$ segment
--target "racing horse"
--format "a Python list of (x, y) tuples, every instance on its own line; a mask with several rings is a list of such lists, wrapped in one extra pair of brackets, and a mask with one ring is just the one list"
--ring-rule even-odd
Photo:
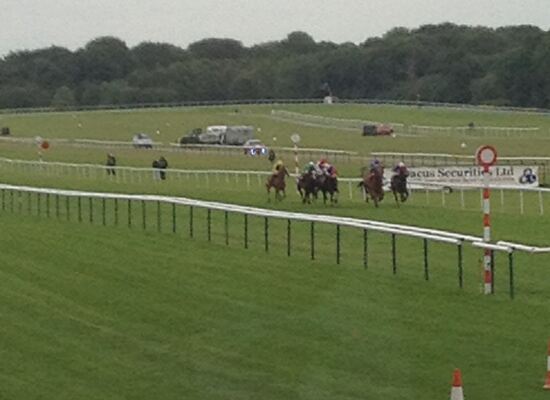
[(378, 207), (379, 202), (383, 200), (384, 195), (383, 184), (383, 168), (378, 168), (368, 173), (364, 172), (362, 181), (360, 182), (358, 186), (362, 186), (365, 194), (365, 200), (368, 202), (369, 195), (372, 200), (373, 200), (375, 207)]
[(338, 181), (336, 176), (326, 175), (323, 180), (319, 181), (319, 188), (323, 195), (323, 201), (325, 205), (328, 199), (327, 192), (330, 197), (330, 204), (333, 205), (338, 202), (338, 192), (339, 194), (338, 185)]
[[(407, 177), (404, 175), (394, 175), (391, 179), (390, 186), (394, 196), (397, 205), (399, 206), (399, 201), (404, 202), (408, 199), (409, 193), (407, 187)], [(399, 198), (397, 197), (399, 193)]]
[(302, 199), (302, 203), (306, 203), (311, 204), (311, 200), (317, 198), (317, 193), (319, 188), (319, 184), (316, 178), (313, 173), (303, 173), (297, 180), (297, 189)]
[(275, 199), (280, 201), (284, 199), (286, 196), (285, 190), (286, 186), (285, 177), (289, 175), (287, 168), (283, 166), (278, 169), (276, 173), (271, 175), (268, 179), (266, 183), (266, 188), (268, 196), (268, 201), (272, 200), (271, 199), (271, 189), (273, 188), (275, 191)]

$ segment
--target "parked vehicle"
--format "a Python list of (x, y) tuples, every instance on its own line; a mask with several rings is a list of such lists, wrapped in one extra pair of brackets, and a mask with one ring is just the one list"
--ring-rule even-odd
[(253, 139), (254, 135), (254, 126), (228, 126), (223, 135), (223, 139), (222, 144), (229, 145), (243, 145), (249, 140)]
[(135, 148), (149, 148), (149, 149), (153, 147), (153, 142), (152, 140), (147, 134), (143, 133), (137, 133), (137, 134), (133, 136), (132, 142)]
[(208, 126), (205, 131), (199, 135), (199, 139), (200, 143), (207, 144), (223, 144), (224, 136), (226, 132), (228, 127), (224, 125), (218, 125), (214, 126)]
[(261, 155), (265, 155), (269, 152), (267, 148), (260, 140), (256, 139), (248, 139), (243, 146), (245, 156), (246, 155), (250, 155), (254, 156)]
[(179, 144), (199, 144), (200, 142), (200, 136), (202, 133), (202, 128), (195, 128), (185, 136), (181, 137), (179, 140)]
[(363, 130), (362, 135), (365, 136), (382, 136), (391, 135), (394, 131), (391, 125), (385, 124), (368, 124), (363, 126)]

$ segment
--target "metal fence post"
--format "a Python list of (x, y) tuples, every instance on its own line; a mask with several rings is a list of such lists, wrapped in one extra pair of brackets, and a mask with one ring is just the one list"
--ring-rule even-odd
[(66, 217), (67, 221), (70, 221), (70, 196), (66, 196), (65, 198), (66, 212)]
[(118, 224), (118, 198), (114, 198), (114, 223), (116, 227)]
[(392, 250), (391, 248), (392, 254), (392, 269), (394, 276), (397, 272), (396, 251), (396, 236), (393, 232), (391, 235), (391, 244)]
[(81, 222), (82, 222), (82, 200), (80, 196), (78, 196), (77, 207), (78, 205), (78, 221)]
[(1, 189), (2, 206), (2, 211), (5, 211), (5, 189)]
[(207, 237), (208, 241), (211, 241), (211, 209), (209, 208), (207, 208)]
[(291, 257), (291, 221), (289, 218), (287, 221), (287, 256)]
[(41, 194), (39, 193), (37, 193), (37, 215), (40, 216), (41, 214)]
[(428, 241), (425, 237), (423, 241), (424, 259), (424, 272), (425, 280), (428, 281), (429, 279), (429, 274), (428, 255)]
[(189, 209), (189, 232), (190, 238), (193, 238), (194, 234), (193, 219), (193, 206), (190, 206)]
[(513, 299), (515, 294), (514, 285), (514, 279), (513, 260), (513, 252), (509, 252), (508, 254), (509, 268), (509, 287), (510, 295), (511, 299)]
[(491, 250), (490, 253), (490, 266), (492, 279), (491, 282), (491, 294), (494, 294), (495, 288), (495, 254), (494, 250)]
[(458, 257), (458, 272), (459, 286), (462, 290), (463, 286), (463, 247), (462, 243), (461, 243), (457, 245)]
[(146, 204), (145, 200), (143, 200), (141, 201), (142, 207), (142, 226), (143, 230), (146, 230)]
[(311, 256), (311, 260), (314, 260), (315, 258), (315, 223), (312, 221), (310, 225), (310, 244)]
[(91, 197), (88, 198), (89, 202), (89, 222), (92, 223), (93, 223), (93, 198)]
[(55, 197), (56, 216), (56, 218), (59, 218), (60, 214), (59, 205), (59, 194), (56, 194)]
[(336, 263), (340, 265), (340, 225), (337, 224), (336, 227)]
[(367, 229), (363, 229), (363, 265), (366, 270), (368, 267), (368, 236)]
[(106, 224), (106, 198), (102, 198), (102, 223), (104, 227)]
[(265, 252), (268, 252), (269, 250), (269, 221), (268, 217), (265, 217), (264, 220), (264, 236)]
[(31, 192), (27, 192), (27, 210), (29, 215), (33, 214), (32, 213), (32, 194)]
[(229, 245), (229, 226), (228, 215), (228, 211), (224, 211), (224, 225), (225, 243), (227, 245)]
[[(48, 193), (46, 193), (46, 215), (49, 219), (50, 215), (50, 194)], [(13, 191), (10, 191), (11, 205), (11, 210), (13, 213)]]
[(248, 215), (246, 214), (244, 214), (244, 248), (247, 249), (248, 249)]
[(128, 221), (128, 227), (131, 227), (132, 223), (132, 204), (131, 199), (128, 199), (128, 204), (127, 202), (128, 208), (128, 213), (127, 211)]
[(177, 221), (176, 218), (176, 204), (174, 203), (172, 203), (172, 231), (175, 235), (177, 227), (176, 226)]
[(160, 201), (157, 201), (157, 231), (160, 233), (162, 229), (161, 226), (161, 205)]

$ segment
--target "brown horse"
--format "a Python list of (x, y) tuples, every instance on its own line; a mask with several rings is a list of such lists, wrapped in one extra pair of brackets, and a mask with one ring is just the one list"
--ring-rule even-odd
[[(392, 191), (395, 198), (396, 203), (399, 207), (399, 200), (404, 203), (408, 199), (409, 193), (407, 187), (407, 175), (394, 175), (391, 180), (391, 184), (390, 186)], [(397, 197), (399, 193), (399, 198)]]
[(272, 187), (275, 191), (275, 199), (280, 201), (284, 199), (286, 196), (285, 190), (286, 186), (285, 177), (289, 175), (287, 168), (283, 166), (278, 169), (276, 173), (271, 175), (268, 179), (266, 183), (266, 187), (268, 196), (268, 201), (272, 200), (270, 196)]
[(366, 195), (365, 200), (368, 201), (368, 196), (370, 196), (374, 203), (375, 207), (378, 207), (378, 203), (383, 200), (384, 196), (383, 183), (383, 169), (379, 168), (368, 173), (364, 173), (362, 182), (360, 182), (359, 186), (362, 186)]

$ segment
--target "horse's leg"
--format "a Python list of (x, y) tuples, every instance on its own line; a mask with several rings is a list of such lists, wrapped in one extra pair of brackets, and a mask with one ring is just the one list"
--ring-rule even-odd
[(398, 193), (396, 189), (392, 189), (392, 190), (395, 200), (397, 207), (401, 206), (400, 205), (399, 202)]
[(271, 187), (267, 184), (266, 183), (267, 195), (267, 202), (270, 202), (271, 200)]

